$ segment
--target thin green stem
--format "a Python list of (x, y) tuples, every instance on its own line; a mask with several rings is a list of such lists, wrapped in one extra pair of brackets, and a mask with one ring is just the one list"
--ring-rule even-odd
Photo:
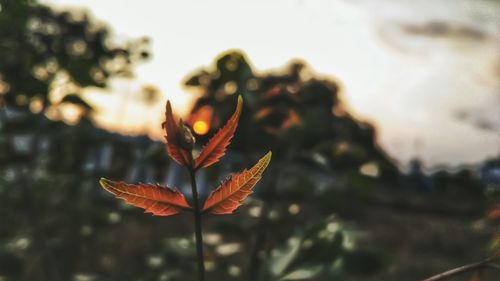
[(493, 259), (494, 258), (488, 258), (482, 261), (458, 267), (439, 274), (435, 275), (424, 280), (422, 281), (434, 281), (443, 280), (462, 273), (467, 272), (478, 269), (485, 268), (497, 268), (490, 263)]
[(203, 250), (203, 240), (202, 233), (201, 214), (196, 183), (195, 172), (195, 168), (189, 168), (192, 191), (193, 199), (193, 204), (195, 223), (195, 227), (196, 249), (197, 253), (198, 273), (198, 281), (205, 281), (205, 272)]

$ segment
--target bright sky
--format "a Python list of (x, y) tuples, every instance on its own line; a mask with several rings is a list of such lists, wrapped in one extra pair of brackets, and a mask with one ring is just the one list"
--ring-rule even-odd
[[(220, 52), (235, 48), (243, 50), (258, 71), (282, 67), (293, 58), (303, 58), (317, 73), (337, 78), (344, 87), (344, 100), (360, 119), (371, 121), (377, 125), (380, 145), (394, 158), (403, 163), (418, 155), (426, 165), (474, 163), (499, 154), (500, 150), (500, 46), (500, 4), (489, 0), (376, 0), (317, 0), (245, 1), (223, 0), (207, 1), (185, 0), (168, 1), (146, 0), (139, 1), (121, 0), (46, 0), (42, 2), (89, 9), (96, 18), (109, 24), (119, 39), (146, 36), (151, 37), (153, 60), (137, 68), (137, 78), (130, 83), (112, 82), (112, 91), (133, 95), (143, 83), (160, 87), (165, 99), (170, 98), (176, 108), (186, 108), (193, 96), (182, 89), (181, 81), (196, 68), (209, 65)], [(157, 135), (163, 112), (163, 104), (153, 109), (129, 101), (124, 112), (114, 112), (107, 107), (98, 117), (102, 126), (112, 126), (122, 131), (146, 128)], [(401, 25), (424, 27), (430, 22), (450, 24), (452, 28), (440, 29), (432, 36), (405, 32)], [(493, 130), (481, 130), (472, 125), (479, 122), (492, 123)], [(464, 122), (456, 119), (457, 112), (472, 112)], [(94, 100), (102, 106), (118, 103), (111, 100)], [(480, 32), (481, 38), (467, 33), (469, 29)]]

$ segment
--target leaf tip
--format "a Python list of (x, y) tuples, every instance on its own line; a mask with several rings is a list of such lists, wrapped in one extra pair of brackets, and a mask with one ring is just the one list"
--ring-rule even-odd
[(107, 178), (101, 177), (99, 181), (100, 185), (103, 187), (104, 187), (109, 184), (109, 180), (105, 179)]
[(235, 114), (236, 113), (239, 115), (241, 113), (243, 104), (243, 99), (242, 95), (239, 95), (238, 97), (236, 110)]
[[(167, 118), (166, 122), (168, 122), (168, 119), (172, 119), (173, 118), (173, 113), (171, 104), (169, 100), (167, 100), (166, 109), (166, 120)], [(174, 120), (171, 120), (171, 121), (172, 122)]]
[(270, 151), (263, 157), (262, 158), (263, 162), (267, 163), (265, 165), (266, 167), (269, 163), (272, 157), (272, 151)]

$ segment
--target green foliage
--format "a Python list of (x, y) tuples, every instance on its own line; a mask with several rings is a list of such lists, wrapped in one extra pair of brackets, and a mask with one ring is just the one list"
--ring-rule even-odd
[[(102, 218), (106, 213), (105, 208), (88, 189), (96, 179), (92, 172), (101, 169), (97, 153), (108, 144), (115, 143), (116, 148), (125, 144), (111, 134), (96, 128), (87, 117), (74, 126), (49, 119), (44, 115), (61, 104), (71, 103), (87, 112), (92, 111), (81, 92), (84, 87), (104, 87), (110, 77), (131, 76), (133, 66), (147, 57), (147, 42), (132, 42), (112, 45), (108, 28), (80, 11), (57, 11), (32, 1), (18, 0), (0, 0), (0, 131), (0, 212), (2, 216), (0, 227), (0, 280), (70, 280), (76, 278), (75, 266), (78, 258), (89, 259), (78, 245), (89, 245), (89, 237), (94, 229), (102, 227)], [(115, 166), (114, 159), (110, 159), (111, 166)], [(111, 175), (114, 170), (105, 168)], [(125, 157), (130, 146), (121, 157)]]
[[(146, 40), (128, 43), (123, 46), (112, 43), (107, 27), (97, 22), (81, 11), (56, 11), (48, 7), (38, 4), (34, 1), (25, 1), (1, 0), (0, 5), (2, 9), (0, 15), (0, 36), (2, 40), (0, 44), (0, 98), (3, 104), (16, 108), (28, 108), (34, 102), (40, 103), (40, 108), (35, 111), (43, 111), (51, 104), (59, 101), (66, 95), (74, 95), (79, 93), (82, 87), (104, 87), (108, 78), (116, 76), (132, 76), (132, 66), (148, 57)], [(60, 93), (55, 100), (49, 96), (50, 90), (57, 78)], [(61, 86), (62, 82), (68, 86)]]
[[(311, 223), (298, 230), (297, 233), (289, 238), (287, 244), (276, 249), (272, 250), (272, 254), (266, 262), (262, 274), (262, 280), (342, 280), (342, 276), (346, 270), (356, 273), (372, 273), (380, 270), (382, 265), (376, 255), (365, 252), (359, 252), (355, 250), (354, 243), (354, 236), (342, 226), (334, 216), (330, 216), (322, 220)], [(354, 268), (360, 265), (362, 265), (358, 268)]]

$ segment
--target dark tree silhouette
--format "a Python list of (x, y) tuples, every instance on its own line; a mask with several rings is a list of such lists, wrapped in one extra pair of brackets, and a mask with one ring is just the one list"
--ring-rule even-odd
[(186, 86), (195, 88), (203, 93), (193, 108), (189, 123), (194, 124), (199, 116), (198, 111), (207, 107), (214, 108), (209, 120), (211, 131), (201, 139), (216, 131), (222, 120), (227, 120), (230, 114), (230, 104), (234, 104), (237, 94), (242, 94), (247, 102), (244, 109), (236, 144), (233, 149), (248, 152), (263, 150), (269, 146), (283, 151), (277, 153), (276, 158), (280, 157), (310, 159), (316, 153), (323, 155), (328, 161), (329, 166), (335, 169), (357, 170), (364, 164), (371, 162), (377, 163), (382, 177), (394, 180), (398, 175), (398, 170), (384, 152), (376, 144), (374, 127), (369, 124), (359, 121), (350, 115), (339, 97), (339, 87), (337, 82), (331, 79), (320, 79), (302, 62), (292, 62), (282, 70), (257, 75), (241, 52), (229, 52), (220, 56), (216, 61), (213, 68), (200, 70), (185, 81)]
[[(133, 153), (127, 142), (94, 126), (87, 114), (93, 109), (85, 100), (81, 90), (87, 87), (105, 87), (109, 78), (121, 76), (128, 77), (132, 75), (134, 65), (148, 58), (147, 40), (141, 39), (121, 44), (112, 43), (108, 27), (94, 20), (82, 11), (57, 11), (30, 0), (0, 0), (0, 175), (0, 211), (3, 215), (0, 230), (0, 241), (24, 241), (30, 245), (20, 249), (0, 250), (0, 276), (9, 280), (72, 280), (81, 256), (85, 255), (79, 230), (89, 217), (89, 212), (80, 213), (82, 205), (89, 197), (83, 195), (90, 182), (97, 182), (91, 171), (104, 167), (104, 171), (113, 172), (106, 162), (114, 162), (113, 157), (107, 161), (101, 155), (106, 146), (122, 148), (123, 152), (118, 156), (123, 159)], [(46, 117), (50, 110), (55, 109), (66, 103), (72, 104), (81, 110), (83, 119), (77, 124), (70, 126), (55, 118), (50, 119)]]
[[(38, 112), (43, 111), (53, 102), (68, 102), (86, 106), (83, 100), (78, 95), (82, 87), (104, 87), (108, 78), (116, 76), (131, 76), (133, 64), (148, 58), (147, 39), (141, 39), (121, 45), (114, 44), (110, 38), (107, 26), (92, 19), (89, 15), (82, 11), (57, 11), (30, 0), (1, 0), (0, 27), (0, 35), (2, 39), (0, 43), (0, 98), (3, 104), (15, 108), (27, 108), (31, 105)], [(56, 100), (50, 100), (49, 95), (51, 87), (59, 87), (61, 92)], [(76, 95), (70, 98), (63, 98), (68, 95)], [(59, 78), (57, 85), (53, 84)]]

